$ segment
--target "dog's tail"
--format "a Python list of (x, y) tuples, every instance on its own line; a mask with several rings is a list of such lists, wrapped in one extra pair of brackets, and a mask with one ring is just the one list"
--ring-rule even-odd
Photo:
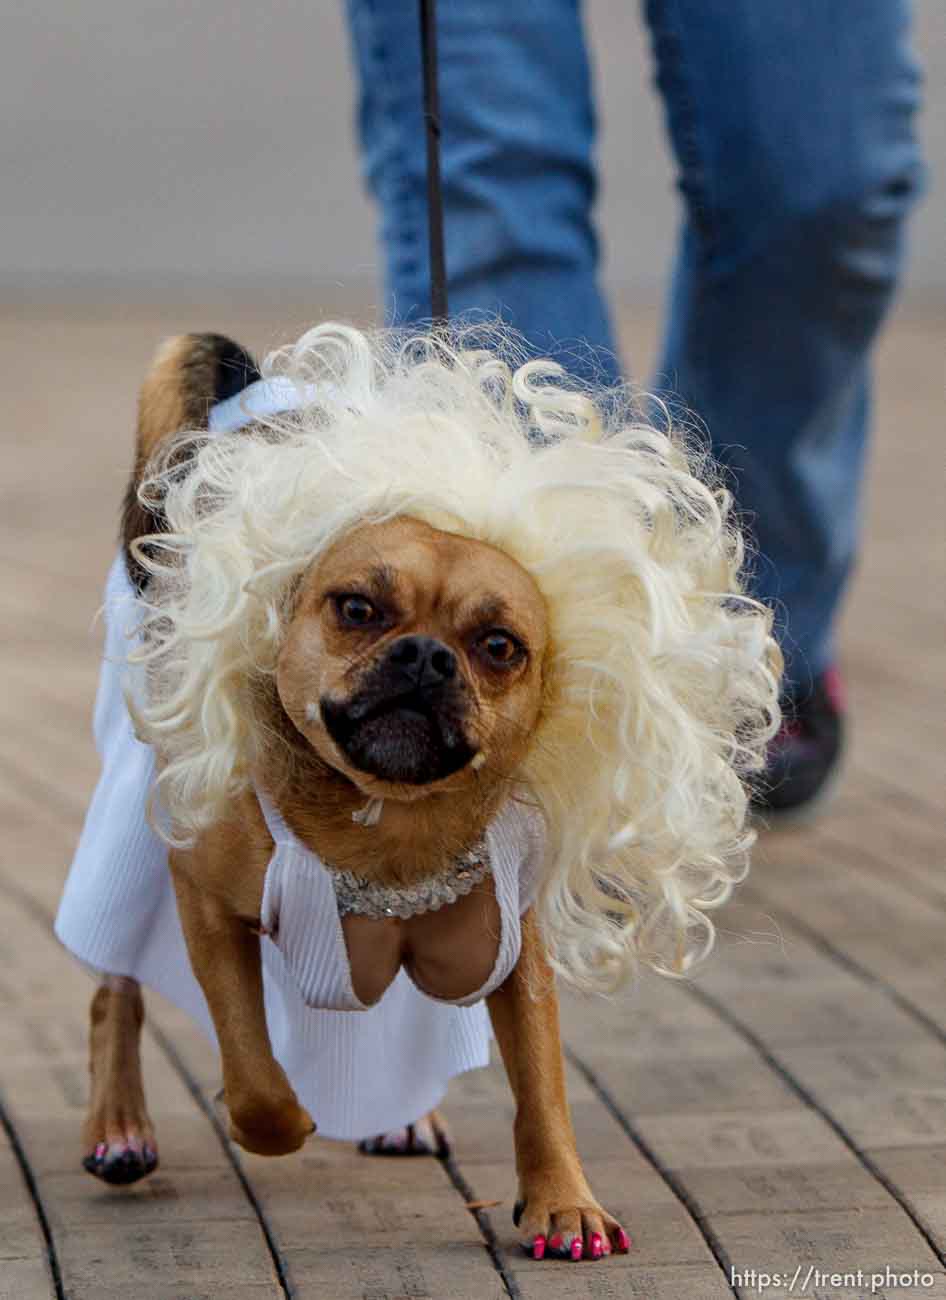
[(209, 412), (213, 405), (234, 395), (261, 377), (256, 362), (246, 350), (225, 336), (209, 333), (177, 335), (165, 341), (157, 351), (142, 386), (139, 397), (135, 461), (122, 509), (121, 539), (130, 581), (140, 593), (147, 580), (147, 573), (131, 553), (131, 543), (141, 536), (166, 530), (164, 517), (139, 501), (138, 491), (148, 462), (166, 440), (183, 430), (196, 431), (208, 428)]

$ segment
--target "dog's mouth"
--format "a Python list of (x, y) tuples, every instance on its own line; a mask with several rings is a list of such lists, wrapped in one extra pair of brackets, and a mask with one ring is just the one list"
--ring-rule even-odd
[(341, 702), (325, 697), (320, 702), (322, 718), (329, 735), (355, 768), (368, 774), (393, 783), (420, 785), (440, 780), (458, 771), (472, 759), (476, 751), (468, 742), (462, 725), (463, 705), (455, 693), (427, 692), (417, 687), (378, 697), (373, 693), (360, 693), (350, 700)]
[(435, 725), (437, 721), (435, 708), (432, 699), (419, 689), (410, 689), (376, 701), (372, 703), (366, 699), (356, 700), (347, 708), (348, 718), (356, 725), (365, 725), (379, 718), (397, 713), (426, 719)]

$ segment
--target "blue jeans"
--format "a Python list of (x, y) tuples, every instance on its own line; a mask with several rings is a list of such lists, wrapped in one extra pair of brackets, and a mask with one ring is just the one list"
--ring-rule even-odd
[[(869, 412), (869, 352), (902, 268), (904, 220), (921, 186), (922, 165), (912, 126), (921, 80), (908, 48), (908, 0), (646, 0), (645, 7), (684, 207), (659, 374), (708, 427), (715, 455), (730, 469), (739, 504), (757, 546), (755, 593), (772, 604), (796, 682), (820, 673), (833, 658), (832, 625), (856, 552), (860, 490)], [(595, 113), (578, 0), (542, 0), (541, 6), (498, 0), (441, 0), (438, 11), (447, 253), (451, 312), (499, 312), (525, 334), (534, 347), (605, 383), (619, 377), (611, 326), (598, 281), (598, 245), (593, 222)], [(429, 315), (424, 146), (416, 4), (408, 0), (349, 0), (351, 30), (361, 86), (359, 118), (366, 177), (380, 207), (390, 318), (401, 322)]]

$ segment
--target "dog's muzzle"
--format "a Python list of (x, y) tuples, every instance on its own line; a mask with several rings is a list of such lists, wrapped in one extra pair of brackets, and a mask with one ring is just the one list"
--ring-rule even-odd
[(471, 761), (475, 751), (466, 738), (463, 722), (469, 708), (468, 692), (454, 651), (433, 637), (409, 635), (396, 639), (348, 700), (338, 701), (324, 696), (319, 705), (328, 734), (356, 768), (386, 781), (409, 784), (426, 784), (451, 775)]

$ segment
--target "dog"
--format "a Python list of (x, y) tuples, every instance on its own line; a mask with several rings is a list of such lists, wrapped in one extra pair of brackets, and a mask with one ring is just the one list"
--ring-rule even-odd
[(109, 576), (109, 629), (95, 725), (104, 767), (56, 923), (61, 940), (105, 976), (91, 1004), (91, 1100), (84, 1132), (86, 1169), (109, 1182), (135, 1182), (158, 1163), (139, 1062), (143, 980), (191, 1011), (219, 1044), (232, 1139), (266, 1156), (296, 1151), (313, 1131), (365, 1139), (387, 1130), (446, 1141), (434, 1109), (450, 1075), (487, 1061), (490, 1023), (514, 1092), (519, 1237), (530, 1255), (597, 1259), (629, 1247), (628, 1233), (594, 1198), (579, 1161), (566, 1098), (555, 976), (585, 990), (613, 990), (643, 962), (670, 975), (686, 973), (713, 944), (708, 910), (724, 901), (748, 865), (747, 786), (778, 723), (778, 660), (769, 612), (742, 593), (742, 545), (728, 496), (675, 431), (642, 424), (621, 394), (587, 392), (550, 361), (509, 362), (509, 335), (366, 333), (326, 324), (269, 358), (262, 374), (245, 350), (218, 335), (181, 335), (161, 348), (141, 390), (135, 466), (122, 517), (122, 552)]

